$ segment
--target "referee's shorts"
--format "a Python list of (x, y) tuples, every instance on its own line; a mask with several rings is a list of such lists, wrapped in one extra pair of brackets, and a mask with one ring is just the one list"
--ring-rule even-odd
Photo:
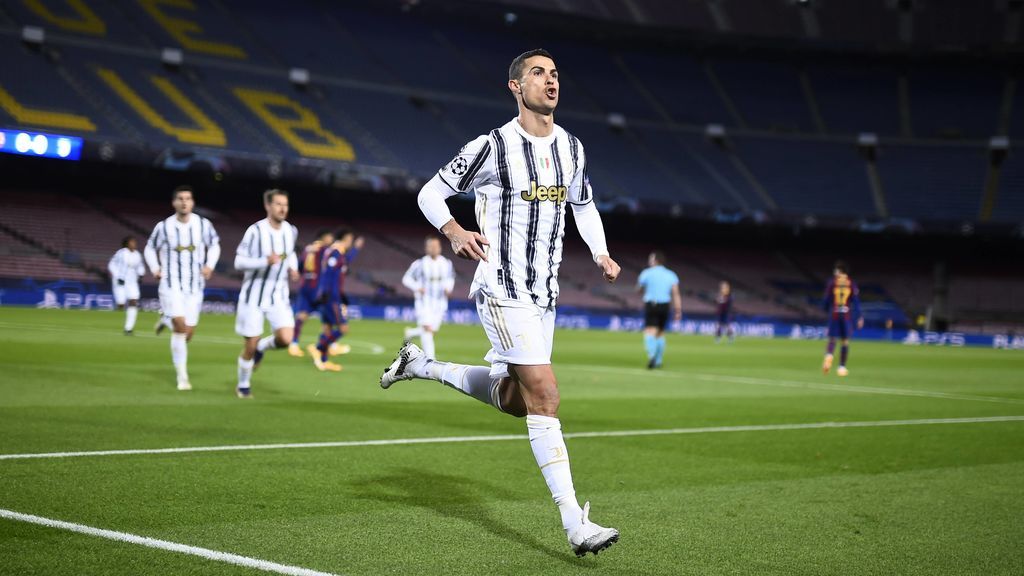
[(664, 330), (668, 322), (669, 314), (669, 303), (665, 303), (645, 302), (644, 318), (645, 328), (653, 327), (659, 330)]

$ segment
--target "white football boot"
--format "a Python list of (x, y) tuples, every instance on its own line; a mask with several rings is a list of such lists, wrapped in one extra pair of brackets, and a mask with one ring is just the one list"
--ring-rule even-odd
[(427, 373), (426, 368), (430, 361), (422, 349), (407, 340), (401, 348), (397, 357), (383, 373), (380, 379), (380, 385), (383, 389), (387, 389), (394, 383), (398, 381), (426, 377)]
[(583, 508), (582, 523), (568, 537), (572, 549), (577, 557), (582, 557), (591, 551), (595, 556), (600, 551), (609, 547), (619, 540), (619, 531), (613, 528), (605, 528), (589, 521), (590, 502), (586, 502)]

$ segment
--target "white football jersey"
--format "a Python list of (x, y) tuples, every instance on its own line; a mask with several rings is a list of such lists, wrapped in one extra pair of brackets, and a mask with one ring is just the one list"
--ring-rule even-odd
[(488, 261), (480, 260), (471, 289), (471, 297), (480, 291), (494, 297), (516, 299), (546, 307), (555, 305), (559, 292), (557, 276), (562, 254), (566, 203), (582, 205), (593, 201), (583, 147), (579, 140), (556, 124), (551, 135), (541, 138), (530, 135), (523, 130), (516, 118), (503, 126), (468, 143), (451, 162), (439, 171), (440, 178), (458, 193), (474, 192), (477, 223), (481, 234), (489, 240)]
[[(413, 291), (417, 302), (427, 302), (433, 304), (447, 304), (446, 292), (450, 292), (454, 287), (455, 277), (454, 267), (451, 261), (440, 255), (436, 259), (429, 256), (424, 256), (412, 263), (402, 279), (403, 285)], [(422, 288), (424, 290), (422, 294), (418, 291)]]
[(113, 256), (108, 264), (108, 269), (112, 277), (115, 281), (119, 280), (129, 285), (137, 284), (139, 278), (144, 275), (145, 270), (141, 253), (136, 250), (130, 250), (126, 247), (118, 250)]
[(206, 284), (201, 272), (204, 266), (215, 267), (220, 253), (219, 238), (212, 224), (208, 219), (192, 213), (186, 223), (180, 223), (175, 214), (156, 224), (144, 250), (146, 260), (152, 270), (160, 269), (161, 273), (160, 288), (178, 290), (189, 293), (202, 293)]
[(298, 232), (296, 227), (285, 221), (276, 229), (271, 226), (268, 219), (264, 218), (248, 228), (236, 251), (236, 256), (253, 259), (265, 259), (271, 252), (280, 255), (280, 260), (274, 265), (248, 269), (244, 270), (244, 278), (238, 301), (257, 306), (267, 306), (277, 303), (289, 301), (289, 278), (288, 269), (297, 269), (297, 260), (295, 249)]

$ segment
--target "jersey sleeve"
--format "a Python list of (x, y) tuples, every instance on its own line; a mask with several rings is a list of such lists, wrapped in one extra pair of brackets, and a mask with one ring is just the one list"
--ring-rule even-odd
[(583, 205), (594, 201), (587, 168), (587, 158), (582, 144), (575, 136), (570, 136), (571, 144), (577, 168), (569, 187), (568, 194), (568, 203), (575, 205)]
[(212, 223), (209, 219), (204, 218), (201, 222), (203, 231), (204, 241), (207, 247), (206, 254), (206, 261), (203, 265), (212, 269), (215, 268), (220, 258), (221, 252), (219, 237)]
[(403, 286), (404, 286), (414, 293), (418, 291), (422, 285), (420, 278), (420, 269), (422, 264), (421, 260), (414, 260), (411, 264), (403, 276), (402, 281)]
[(493, 174), (492, 149), (489, 136), (482, 135), (465, 145), (451, 161), (439, 170), (438, 175), (442, 181), (457, 193), (463, 193), (473, 189), (483, 182), (487, 181)]
[(673, 286), (674, 285), (678, 285), (680, 281), (679, 280), (678, 274), (674, 272), (670, 272)]
[(118, 269), (121, 264), (122, 251), (118, 250), (112, 257), (108, 263), (108, 270), (111, 276), (117, 279)]
[(648, 274), (648, 269), (644, 269), (638, 276), (637, 285), (641, 287), (644, 287), (646, 283)]
[(247, 230), (237, 248), (234, 263), (236, 269), (241, 271), (261, 269), (267, 267), (267, 257), (262, 254), (262, 249), (259, 230), (255, 225), (251, 225)]
[(158, 251), (162, 243), (166, 242), (163, 232), (165, 226), (165, 222), (158, 222), (155, 227), (146, 244), (143, 251), (144, 258), (149, 267), (151, 272), (155, 274), (160, 271), (160, 265)]

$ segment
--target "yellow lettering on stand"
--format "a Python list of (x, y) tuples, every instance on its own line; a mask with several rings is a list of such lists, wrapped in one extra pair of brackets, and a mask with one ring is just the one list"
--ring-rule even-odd
[(102, 68), (96, 71), (101, 79), (147, 122), (152, 126), (184, 143), (222, 147), (226, 145), (225, 132), (166, 78), (153, 75), (150, 80), (159, 91), (165, 96), (194, 123), (194, 127), (173, 125), (155, 110), (134, 90), (123, 81), (117, 73), (112, 70)]
[(97, 128), (88, 117), (75, 114), (39, 109), (29, 108), (21, 104), (9, 93), (0, 86), (0, 108), (15, 119), (18, 124), (35, 127), (57, 128), (89, 132), (94, 132)]
[(137, 0), (142, 8), (166, 31), (186, 49), (222, 57), (242, 59), (248, 58), (245, 51), (234, 45), (194, 37), (204, 32), (202, 28), (197, 22), (170, 15), (163, 11), (167, 8), (175, 8), (195, 11), (196, 7), (192, 0)]
[(84, 0), (64, 0), (65, 3), (77, 16), (57, 15), (49, 8), (43, 0), (22, 0), (26, 7), (41, 18), (65, 31), (101, 36), (106, 36), (106, 25), (98, 15), (90, 9)]
[[(318, 117), (312, 111), (282, 94), (266, 91), (244, 88), (235, 88), (234, 93), (256, 116), (303, 156), (348, 161), (356, 160), (354, 150), (348, 141), (323, 128)], [(320, 141), (311, 141), (301, 135), (302, 132), (314, 134)], [(281, 108), (291, 113), (287, 116), (280, 113)]]

